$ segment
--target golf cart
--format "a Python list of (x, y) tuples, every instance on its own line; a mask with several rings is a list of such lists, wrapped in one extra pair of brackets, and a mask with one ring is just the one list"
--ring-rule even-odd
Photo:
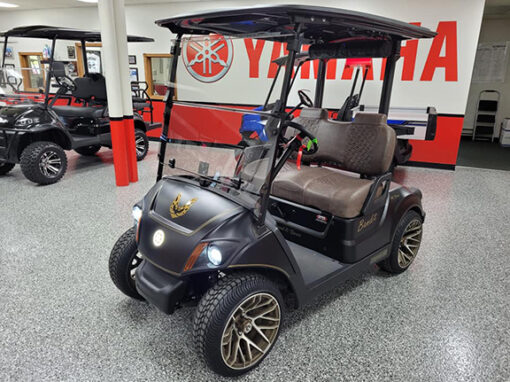
[[(389, 170), (396, 144), (395, 132), (386, 122), (395, 68), (402, 39), (432, 38), (436, 34), (427, 29), (391, 19), (341, 9), (301, 5), (281, 6), (276, 5), (232, 9), (179, 16), (155, 22), (177, 35), (172, 49), (173, 59), (170, 71), (170, 83), (176, 83), (177, 63), (183, 41), (212, 33), (237, 38), (249, 37), (287, 43), (289, 53), (279, 96), (270, 112), (175, 101), (173, 87), (167, 93), (156, 183), (133, 209), (134, 225), (119, 238), (110, 255), (109, 270), (114, 284), (129, 297), (147, 301), (168, 314), (185, 304), (198, 304), (194, 320), (193, 338), (209, 367), (219, 374), (233, 376), (245, 373), (260, 363), (276, 342), (286, 309), (299, 307), (377, 264), (387, 272), (400, 273), (406, 270), (416, 257), (422, 237), (423, 210), (420, 190), (393, 184)], [(305, 107), (295, 119), (287, 107), (296, 59), (303, 44), (310, 44), (309, 58), (319, 60), (322, 74), (328, 59), (358, 57), (385, 57), (387, 61), (378, 113), (357, 113), (353, 121), (333, 121), (321, 106), (324, 89), (324, 74), (318, 76), (313, 107)], [(184, 107), (205, 108), (213, 113), (225, 113), (225, 121), (231, 121), (234, 113), (259, 115), (267, 118), (264, 128), (266, 140), (257, 145), (240, 146), (219, 136), (239, 129), (225, 123), (225, 131), (208, 134), (207, 124), (173, 119), (174, 111)], [(302, 104), (310, 105), (311, 99), (299, 92)]]
[[(74, 150), (82, 155), (89, 156), (98, 152), (102, 146), (111, 148), (110, 122), (108, 114), (105, 79), (100, 73), (89, 73), (88, 65), (84, 64), (84, 77), (72, 79), (67, 72), (65, 63), (54, 59), (56, 40), (81, 41), (82, 57), (87, 57), (86, 42), (101, 42), (101, 36), (99, 32), (44, 26), (17, 27), (0, 34), (5, 38), (3, 60), (0, 75), (0, 176), (8, 173), (18, 162), (26, 178), (38, 184), (51, 184), (61, 180), (67, 168), (67, 158), (64, 150)], [(13, 37), (48, 39), (52, 40), (50, 56), (42, 63), (48, 65), (48, 70), (29, 68), (30, 73), (7, 68), (5, 64), (5, 52), (7, 40)], [(133, 101), (134, 114), (136, 153), (138, 160), (142, 160), (147, 154), (149, 145), (146, 132), (162, 124), (144, 122), (142, 114), (148, 110), (152, 113), (152, 105), (149, 100), (138, 97)], [(39, 75), (41, 87), (37, 93), (27, 91), (27, 87), (33, 89), (29, 76), (35, 73)], [(128, 36), (128, 42), (152, 42), (151, 38)], [(50, 88), (58, 89), (55, 94), (50, 94)]]
[[(393, 161), (390, 167), (392, 171), (396, 165), (405, 164), (411, 157), (412, 147), (408, 139), (434, 140), (437, 128), (437, 112), (434, 107), (420, 108), (389, 108), (387, 124), (394, 129), (397, 137), (397, 142)], [(360, 103), (367, 76), (373, 61), (364, 58), (346, 59), (346, 65), (355, 68), (354, 77), (349, 95), (345, 99), (340, 109), (330, 109), (333, 119), (346, 122), (352, 121), (356, 112), (367, 111), (374, 113), (378, 111), (378, 107), (371, 107)], [(259, 115), (247, 114), (242, 118), (240, 132), (242, 139), (237, 145), (246, 146), (260, 143), (267, 140), (264, 129), (266, 118)], [(271, 110), (273, 105), (269, 101), (282, 69), (286, 65), (287, 56), (283, 56), (271, 61), (278, 67), (264, 104), (253, 110), (264, 111)], [(312, 60), (306, 51), (296, 54), (295, 64), (295, 73), (290, 87), (291, 89), (299, 71), (304, 63)], [(296, 106), (298, 110), (301, 106), (316, 107), (322, 107), (322, 98), (317, 99), (312, 103), (311, 99), (300, 94), (300, 98), (307, 104), (300, 103)], [(356, 92), (359, 77), (361, 77), (361, 84)], [(321, 70), (321, 77), (325, 75), (325, 71)], [(304, 92), (304, 89), (297, 92)]]

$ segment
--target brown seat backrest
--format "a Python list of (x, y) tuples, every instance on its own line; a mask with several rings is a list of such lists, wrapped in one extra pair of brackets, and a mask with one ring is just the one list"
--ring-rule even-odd
[[(393, 158), (396, 142), (395, 131), (386, 124), (386, 115), (373, 113), (357, 113), (353, 122), (345, 122), (329, 120), (327, 111), (323, 109), (302, 109), (301, 115), (293, 121), (302, 125), (317, 137), (319, 149), (315, 154), (303, 157), (303, 162), (328, 162), (336, 164), (346, 170), (369, 176), (382, 174), (388, 171)], [(289, 128), (285, 136), (296, 133)]]

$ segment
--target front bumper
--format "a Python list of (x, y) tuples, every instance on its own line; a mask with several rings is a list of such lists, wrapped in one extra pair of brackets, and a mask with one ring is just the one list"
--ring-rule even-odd
[(145, 259), (136, 270), (136, 287), (138, 292), (149, 302), (154, 305), (163, 312), (167, 314), (173, 313), (176, 307), (182, 300), (185, 294), (186, 288), (186, 282), (158, 268), (150, 263)]
[(18, 154), (17, 152), (21, 136), (25, 134), (26, 130), (17, 129), (0, 127), (0, 163), (4, 162), (17, 163), (19, 162)]

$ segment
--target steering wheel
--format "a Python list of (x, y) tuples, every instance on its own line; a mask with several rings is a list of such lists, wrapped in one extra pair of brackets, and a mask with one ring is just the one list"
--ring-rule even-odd
[(61, 76), (59, 77), (55, 77), (57, 84), (69, 91), (73, 92), (74, 91), (78, 88), (77, 87), (75, 83), (70, 77), (66, 76)]
[(309, 96), (302, 90), (298, 90), (298, 94), (300, 101), (300, 103), (308, 107), (313, 107), (313, 103)]
[(300, 124), (292, 121), (286, 121), (284, 126), (289, 126), (294, 128), (299, 131), (299, 134), (295, 136), (301, 141), (305, 138), (309, 138), (307, 142), (302, 144), (307, 148), (303, 151), (303, 155), (311, 155), (315, 154), (318, 150), (318, 142), (316, 137), (306, 130), (306, 128)]

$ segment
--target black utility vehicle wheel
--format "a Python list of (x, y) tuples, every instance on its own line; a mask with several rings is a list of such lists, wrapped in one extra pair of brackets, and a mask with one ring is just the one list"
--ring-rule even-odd
[(113, 282), (119, 290), (128, 296), (136, 299), (143, 300), (143, 298), (137, 291), (135, 285), (135, 271), (142, 261), (141, 255), (138, 252), (136, 240), (136, 231), (135, 227), (132, 227), (123, 234), (116, 242), (111, 252), (109, 260), (109, 270), (111, 278)]
[(15, 166), (15, 164), (13, 163), (4, 163), (0, 164), (0, 175), (5, 175), (12, 170)]
[(145, 132), (139, 129), (135, 129), (135, 145), (136, 151), (137, 161), (140, 161), (144, 159), (147, 154), (149, 147), (149, 142)]
[(84, 156), (92, 156), (96, 154), (101, 148), (101, 146), (99, 145), (92, 145), (90, 146), (86, 146), (78, 148), (75, 149), (76, 152)]
[(31, 181), (43, 185), (52, 184), (57, 182), (62, 178), (66, 171), (67, 167), (67, 158), (63, 149), (58, 145), (52, 142), (42, 141), (30, 144), (24, 149), (21, 155), (20, 162), (21, 169), (25, 177)]
[(422, 226), (423, 220), (421, 216), (415, 211), (408, 211), (398, 223), (390, 250), (390, 256), (379, 264), (380, 267), (385, 270), (392, 273), (400, 273), (406, 270), (414, 260), (418, 252), (421, 243), (423, 230)]
[(225, 276), (202, 297), (195, 314), (193, 333), (197, 348), (211, 369), (224, 376), (234, 376), (242, 374), (257, 366), (270, 351), (278, 336), (283, 316), (283, 299), (278, 287), (269, 279), (259, 274), (253, 273), (240, 273)]

